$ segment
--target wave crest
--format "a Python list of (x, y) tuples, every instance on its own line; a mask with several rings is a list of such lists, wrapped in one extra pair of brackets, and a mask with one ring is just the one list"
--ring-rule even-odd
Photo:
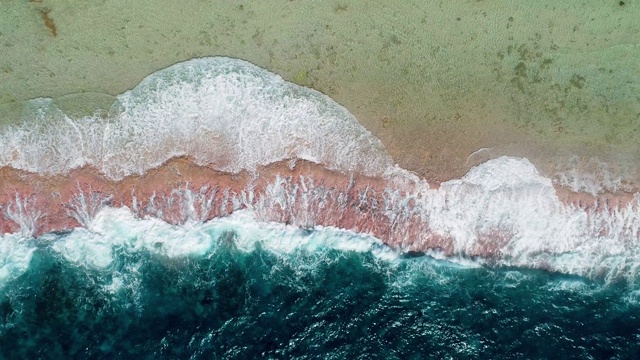
[(32, 119), (23, 124), (9, 126), (0, 135), (0, 165), (40, 173), (61, 173), (86, 165), (95, 166), (111, 179), (121, 179), (132, 174), (142, 174), (174, 157), (189, 156), (199, 165), (211, 165), (218, 170), (235, 173), (286, 159), (302, 159), (322, 164), (333, 170), (362, 173), (371, 176), (381, 176), (393, 169), (393, 162), (379, 140), (357, 122), (346, 109), (319, 92), (284, 81), (281, 77), (242, 60), (220, 57), (196, 59), (177, 64), (148, 76), (135, 88), (119, 96), (106, 119), (96, 115), (75, 120), (56, 108), (51, 99), (36, 99), (31, 101)]

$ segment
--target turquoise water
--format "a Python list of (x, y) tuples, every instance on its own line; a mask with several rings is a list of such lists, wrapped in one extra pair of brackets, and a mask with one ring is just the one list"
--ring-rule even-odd
[[(90, 267), (80, 258), (69, 258), (54, 246), (71, 238), (73, 233), (50, 235), (40, 240), (23, 240), (34, 249), (27, 270), (7, 280), (0, 292), (0, 358), (51, 358), (248, 359), (252, 358), (351, 359), (491, 358), (496, 359), (547, 358), (585, 359), (590, 358), (635, 358), (640, 352), (640, 295), (627, 283), (603, 284), (599, 281), (553, 273), (512, 268), (490, 268), (438, 260), (422, 254), (388, 254), (375, 243), (363, 249), (341, 249), (339, 245), (357, 235), (327, 230), (291, 230), (303, 245), (282, 252), (272, 245), (274, 241), (291, 239), (276, 231), (257, 239), (251, 248), (244, 247), (243, 228), (234, 230), (209, 231), (211, 243), (207, 250), (183, 256), (167, 256), (152, 248), (112, 246), (112, 261), (105, 267)], [(159, 241), (154, 247), (168, 246)], [(189, 239), (173, 238), (176, 243)], [(317, 238), (325, 239), (309, 246)]]

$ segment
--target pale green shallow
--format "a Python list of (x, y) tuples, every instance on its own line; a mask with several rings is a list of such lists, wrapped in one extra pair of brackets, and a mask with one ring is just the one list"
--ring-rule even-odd
[[(637, 158), (640, 129), (640, 2), (631, 0), (620, 6), (620, 1), (419, 1), (234, 1), (147, 1), (107, 0), (86, 4), (68, 0), (0, 1), (0, 122), (14, 122), (17, 116), (11, 104), (35, 97), (56, 97), (88, 92), (62, 99), (59, 106), (74, 114), (85, 114), (95, 108), (108, 108), (111, 98), (96, 93), (116, 95), (135, 86), (146, 75), (177, 62), (200, 56), (221, 55), (241, 58), (282, 75), (285, 79), (318, 89), (345, 106), (385, 144), (402, 165), (426, 175), (441, 168), (446, 163), (456, 171), (473, 151), (486, 147), (505, 153), (548, 159), (558, 152), (606, 158)], [(57, 28), (55, 38), (43, 19), (45, 12)]]

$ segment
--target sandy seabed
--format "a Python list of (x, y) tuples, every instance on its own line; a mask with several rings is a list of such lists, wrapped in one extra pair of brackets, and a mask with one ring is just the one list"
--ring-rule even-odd
[(0, 65), (0, 123), (16, 121), (10, 109), (29, 99), (43, 96), (52, 98), (68, 113), (90, 114), (97, 108), (108, 109), (116, 95), (135, 86), (143, 77), (167, 66), (197, 57), (222, 55), (246, 60), (283, 76), (286, 80), (319, 90), (344, 106), (370, 131), (379, 138), (399, 165), (435, 183), (462, 177), (474, 165), (503, 155), (525, 157), (550, 178), (577, 168), (590, 170), (602, 163), (636, 189), (640, 177), (638, 159), (640, 101), (636, 99), (640, 49), (637, 45), (639, 2), (538, 1), (525, 4), (506, 4), (501, 1), (349, 1), (348, 5), (330, 2), (211, 2), (181, 3), (159, 0), (137, 1), (111, 0), (92, 5), (63, 0), (0, 3), (0, 14), (7, 14), (0, 23), (0, 41), (3, 61)]

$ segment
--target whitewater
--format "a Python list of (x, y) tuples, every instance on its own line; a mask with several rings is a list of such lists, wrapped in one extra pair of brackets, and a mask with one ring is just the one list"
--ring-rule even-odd
[[(539, 356), (553, 356), (558, 347), (582, 356), (637, 351), (637, 315), (640, 268), (640, 195), (603, 191), (622, 182), (613, 178), (585, 193), (585, 183), (593, 182), (593, 173), (564, 173), (558, 177), (544, 176), (525, 158), (501, 156), (477, 165), (462, 177), (435, 185), (396, 165), (384, 146), (343, 107), (317, 91), (286, 82), (281, 77), (241, 60), (220, 57), (189, 60), (150, 75), (132, 90), (118, 96), (108, 114), (73, 118), (61, 111), (50, 98), (27, 101), (23, 117), (2, 128), (0, 134), (0, 231), (0, 353), (8, 357), (28, 356), (48, 348), (51, 356), (97, 357), (102, 356), (205, 357), (213, 353), (222, 358), (261, 356), (342, 358), (356, 354), (386, 354), (385, 358), (405, 358), (411, 355), (517, 358), (539, 345)], [(65, 336), (46, 336), (57, 328), (65, 328)], [(263, 339), (250, 345), (240, 343), (254, 336)], [(577, 330), (584, 323), (592, 324), (589, 331)], [(9, 343), (24, 333), (18, 347)], [(551, 336), (557, 343), (538, 344)], [(596, 316), (600, 308), (612, 316)], [(509, 323), (512, 331), (499, 331)]]

